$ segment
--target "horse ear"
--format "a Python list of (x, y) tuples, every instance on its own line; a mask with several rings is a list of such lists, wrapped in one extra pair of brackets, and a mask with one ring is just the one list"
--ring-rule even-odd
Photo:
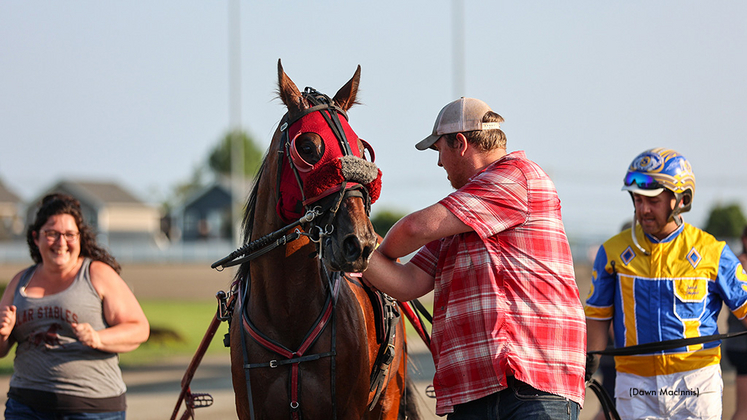
[(353, 105), (358, 103), (356, 100), (360, 78), (361, 67), (358, 65), (355, 73), (351, 79), (335, 94), (334, 100), (345, 112), (353, 106)]
[(280, 58), (278, 61), (278, 93), (280, 98), (288, 109), (290, 114), (294, 114), (303, 109), (301, 93), (294, 82), (287, 76), (282, 67)]

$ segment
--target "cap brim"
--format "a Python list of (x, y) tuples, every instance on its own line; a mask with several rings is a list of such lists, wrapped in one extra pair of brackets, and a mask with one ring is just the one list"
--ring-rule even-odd
[(416, 149), (421, 150), (425, 150), (431, 148), (432, 144), (436, 143), (441, 136), (442, 135), (432, 134), (421, 141), (415, 145)]
[(649, 197), (653, 197), (657, 196), (663, 192), (665, 188), (649, 189), (642, 189), (634, 184), (629, 186), (623, 186), (621, 190), (623, 191), (627, 191)]

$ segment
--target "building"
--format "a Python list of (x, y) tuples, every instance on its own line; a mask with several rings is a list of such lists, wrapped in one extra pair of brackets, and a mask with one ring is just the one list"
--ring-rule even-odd
[(178, 238), (186, 242), (200, 240), (231, 240), (233, 228), (231, 213), (232, 200), (230, 183), (226, 181), (217, 181), (203, 188), (192, 195), (173, 211), (170, 238)]
[(79, 200), (85, 220), (95, 229), (98, 241), (103, 244), (110, 244), (116, 242), (138, 243), (143, 242), (152, 243), (159, 237), (161, 215), (157, 208), (141, 201), (118, 184), (109, 182), (83, 181), (62, 180), (57, 183), (31, 202), (27, 211), (27, 220), (33, 220), (38, 209), (39, 203), (44, 196), (51, 193), (64, 193), (72, 196)]
[(6, 187), (0, 179), (0, 240), (10, 240), (19, 238), (24, 235), (24, 230), (23, 203), (19, 196)]

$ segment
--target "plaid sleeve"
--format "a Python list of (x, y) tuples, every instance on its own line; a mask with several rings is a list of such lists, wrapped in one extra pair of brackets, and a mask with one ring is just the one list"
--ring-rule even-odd
[(527, 219), (528, 209), (528, 202), (527, 181), (523, 173), (518, 168), (510, 167), (508, 171), (504, 169), (500, 174), (493, 172), (485, 172), (439, 202), (443, 205), (465, 224), (469, 226), (482, 238), (486, 238), (524, 223)]
[(435, 240), (425, 245), (411, 258), (410, 262), (431, 276), (435, 278), (437, 272), (438, 258), (441, 240)]

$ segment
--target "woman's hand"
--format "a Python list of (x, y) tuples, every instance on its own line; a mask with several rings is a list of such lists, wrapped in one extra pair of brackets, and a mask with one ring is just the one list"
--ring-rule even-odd
[(88, 323), (84, 323), (80, 324), (73, 323), (72, 326), (75, 333), (79, 341), (85, 345), (90, 347), (94, 349), (99, 349), (101, 346), (101, 339), (98, 332)]
[(11, 305), (9, 306), (4, 306), (0, 311), (0, 337), (3, 341), (7, 341), (13, 330), (16, 322), (16, 306)]

